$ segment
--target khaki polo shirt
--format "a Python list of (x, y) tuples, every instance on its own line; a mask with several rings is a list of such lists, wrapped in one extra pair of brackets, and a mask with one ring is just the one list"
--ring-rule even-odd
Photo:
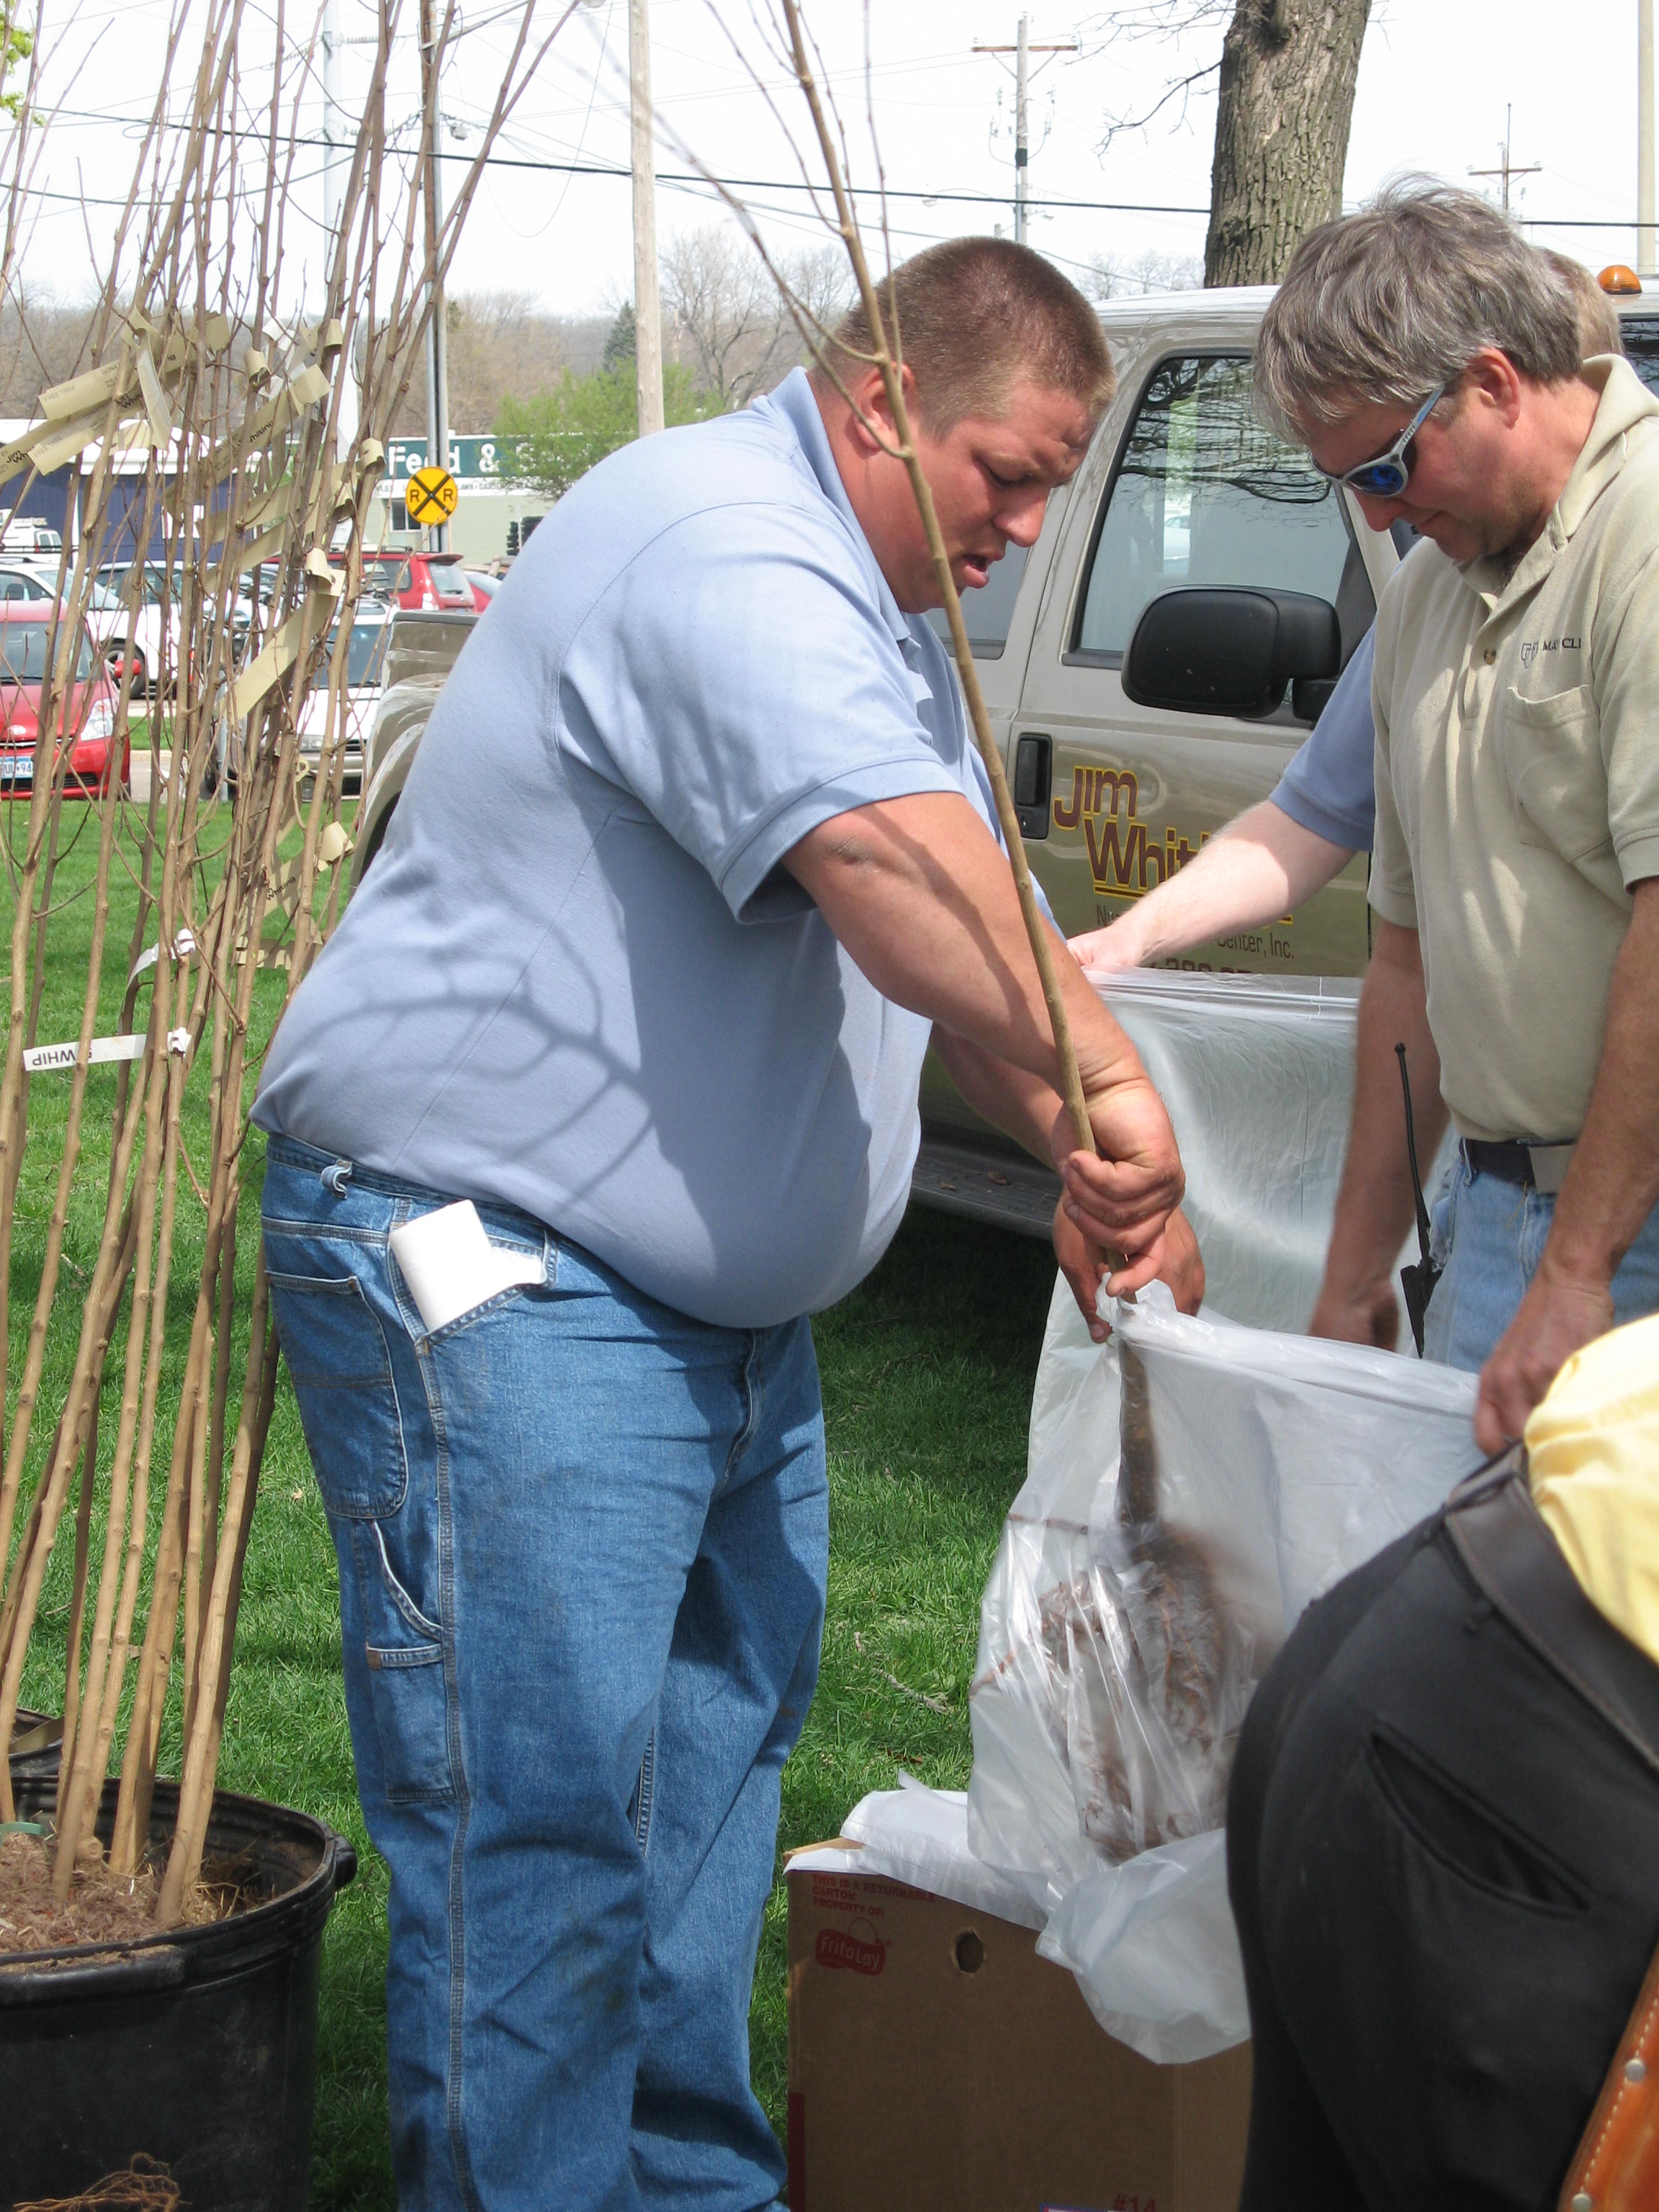
[(1543, 532), (1507, 577), (1499, 561), (1455, 564), (1428, 541), (1416, 545), (1383, 591), (1377, 617), (1373, 702), (1376, 727), (1377, 821), (1370, 902), (1384, 920), (1419, 930), (1443, 1095), (1461, 1134), (1481, 1139), (1571, 1140), (1579, 1133), (1599, 1063), (1612, 971), (1632, 912), (1630, 885), (1659, 873), (1659, 404), (1624, 361), (1604, 357), (1585, 365), (1602, 394), (1589, 437)]

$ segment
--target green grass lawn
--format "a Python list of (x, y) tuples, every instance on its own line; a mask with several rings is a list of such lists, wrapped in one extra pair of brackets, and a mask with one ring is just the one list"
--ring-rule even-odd
[[(822, 1677), (800, 1744), (785, 1771), (780, 1851), (831, 1835), (865, 1791), (892, 1785), (901, 1765), (936, 1786), (963, 1787), (970, 1765), (967, 1693), (975, 1654), (979, 1597), (1006, 1507), (1024, 1475), (1026, 1416), (1054, 1269), (1046, 1246), (914, 1209), (883, 1264), (854, 1295), (816, 1324), (829, 1441), (832, 1550)], [(386, 1873), (366, 1840), (356, 1806), (341, 1683), (335, 1561), (286, 1375), (283, 1376), (251, 1540), (221, 1776), (225, 1785), (298, 1807), (331, 1823), (357, 1844), (360, 1875), (338, 1902), (325, 1943), (313, 2203), (332, 2212), (393, 2205), (386, 2143), (382, 1981), (386, 1947)], [(15, 1388), (39, 1267), (68, 1078), (35, 1079), (14, 1267), (11, 1384)], [(77, 842), (61, 871), (64, 911), (54, 923), (41, 1039), (74, 1036), (78, 1018), (95, 819), (80, 810)], [(781, 1879), (769, 1901), (751, 2014), (754, 2081), (774, 2124), (782, 2127), (786, 2064), (785, 1900)], [(68, 1585), (66, 1561), (55, 1559), (25, 1684), (25, 1703), (50, 1707), (61, 1694), (61, 1653)], [(70, 1283), (90, 1273), (100, 1200), (93, 1173), (65, 1247)], [(195, 1285), (188, 1271), (168, 1299), (168, 1346), (175, 1398)], [(258, 1160), (250, 1156), (238, 1255), (245, 1298), (251, 1279), (258, 1210)], [(111, 1027), (124, 984), (130, 896), (103, 999)], [(88, 1124), (113, 1101), (113, 1072), (100, 1068), (90, 1079)], [(261, 976), (256, 1026), (273, 1018), (282, 979)], [(65, 1386), (69, 1358), (55, 1343), (44, 1395)], [(164, 1739), (164, 1766), (177, 1771), (177, 1716)]]

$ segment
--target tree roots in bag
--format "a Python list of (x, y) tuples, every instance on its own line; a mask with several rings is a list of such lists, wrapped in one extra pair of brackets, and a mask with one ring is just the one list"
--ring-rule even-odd
[[(1042, 1593), (1036, 1622), (1048, 1733), (1070, 1778), (1081, 1833), (1101, 1857), (1122, 1863), (1156, 1845), (1220, 1826), (1233, 1754), (1253, 1675), (1254, 1637), (1229, 1623), (1211, 1555), (1201, 1543), (1164, 1519), (1158, 1449), (1145, 1364), (1121, 1336), (1121, 1459), (1114, 1520), (1085, 1573)], [(1010, 1652), (994, 1671), (1003, 1674), (1021, 1663), (1021, 1654)]]

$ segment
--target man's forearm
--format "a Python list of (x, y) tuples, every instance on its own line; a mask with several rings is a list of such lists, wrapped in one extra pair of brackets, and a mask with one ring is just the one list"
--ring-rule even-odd
[(1073, 951), (1085, 967), (1121, 969), (1147, 963), (1285, 915), (1329, 882), (1352, 855), (1350, 851), (1304, 828), (1270, 799), (1255, 805), (1206, 842), (1198, 855), (1106, 928), (1071, 939)]
[[(858, 809), (820, 826), (784, 859), (863, 972), (884, 994), (1058, 1090), (1060, 1079), (1049, 1019), (1007, 860), (965, 799), (927, 793)], [(1095, 1096), (1121, 1081), (1145, 1081), (1139, 1056), (1051, 932), (1057, 974), (1086, 1092)]]
[(1591, 1097), (1567, 1177), (1559, 1195), (1547, 1250), (1550, 1264), (1583, 1279), (1608, 1283), (1659, 1200), (1659, 878), (1637, 885), (1632, 916), (1613, 974), (1603, 1047)]
[(1523, 1434), (1528, 1418), (1571, 1354), (1614, 1325), (1611, 1283), (1621, 1261), (1659, 1200), (1659, 1104), (1653, 1079), (1659, 1045), (1659, 878), (1638, 884), (1632, 916), (1613, 970), (1601, 1054), (1589, 1106), (1540, 1263), (1516, 1313), (1481, 1370), (1475, 1425), (1477, 1438), (1488, 1452)]
[(943, 1027), (934, 1027), (933, 1047), (966, 1101), (975, 1111), (1046, 1164), (1052, 1163), (1051, 1135), (1061, 1102), (1054, 1087), (1039, 1077), (994, 1056)]
[(1315, 1324), (1316, 1334), (1360, 1334), (1358, 1317), (1368, 1308), (1380, 1313), (1392, 1293), (1392, 1265), (1413, 1223), (1414, 1212), (1396, 1044), (1406, 1044), (1419, 1165), (1427, 1165), (1448, 1118), (1439, 1091), (1439, 1062), (1427, 1021), (1425, 989), (1416, 932), (1381, 922), (1358, 1010), (1354, 1101), (1349, 1140)]
[[(879, 992), (1035, 1084), (1005, 1079), (1002, 1097), (1028, 1119), (1044, 1085), (1057, 1093), (1062, 1086), (1053, 1027), (1007, 860), (965, 797), (928, 793), (858, 808), (818, 826), (784, 857), (855, 964)], [(1134, 1049), (1051, 929), (1046, 934), (1075, 1052), (1093, 1146), (1082, 1146), (1060, 1116), (1049, 1132), (1049, 1146), (1085, 1232), (1125, 1261), (1113, 1279), (1114, 1291), (1139, 1287), (1163, 1263), (1163, 1227), (1179, 1200), (1184, 1181), (1173, 1131)]]

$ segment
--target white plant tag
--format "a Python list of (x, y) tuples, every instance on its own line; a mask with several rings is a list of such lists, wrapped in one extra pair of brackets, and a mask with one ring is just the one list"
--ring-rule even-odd
[(495, 1248), (489, 1242), (476, 1206), (469, 1199), (408, 1221), (390, 1233), (389, 1248), (404, 1277), (427, 1332), (433, 1334), (507, 1289), (544, 1280), (544, 1261), (540, 1255)]

